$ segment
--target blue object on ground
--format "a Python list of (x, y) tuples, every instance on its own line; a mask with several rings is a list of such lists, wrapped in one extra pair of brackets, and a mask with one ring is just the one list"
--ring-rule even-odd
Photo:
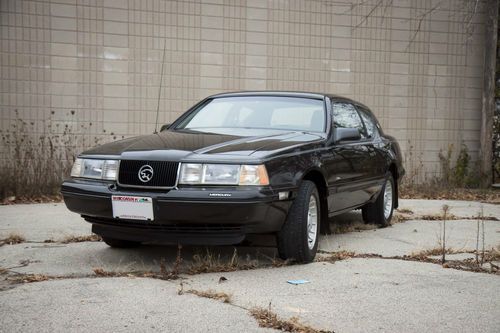
[(290, 284), (296, 285), (308, 283), (311, 281), (303, 280), (288, 280), (287, 282)]

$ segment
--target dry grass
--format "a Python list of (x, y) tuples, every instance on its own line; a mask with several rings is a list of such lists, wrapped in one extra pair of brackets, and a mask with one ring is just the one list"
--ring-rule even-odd
[[(423, 215), (419, 216), (416, 218), (420, 220), (433, 221), (442, 221), (443, 219), (443, 214), (425, 214)], [(465, 218), (461, 218), (453, 214), (447, 214), (446, 216), (446, 220), (456, 220), (463, 219)]]
[[(477, 263), (474, 259), (456, 260), (448, 260), (443, 264), (441, 259), (431, 258), (434, 256), (442, 255), (442, 247), (433, 248), (412, 253), (410, 255), (396, 256), (392, 256), (386, 257), (378, 254), (368, 253), (358, 254), (349, 251), (327, 252), (322, 252), (329, 254), (325, 256), (321, 256), (316, 259), (316, 262), (325, 262), (334, 263), (338, 261), (354, 258), (370, 258), (379, 259), (413, 261), (436, 264), (440, 265), (445, 268), (450, 268), (459, 270), (495, 274), (500, 274), (500, 268), (494, 262), (500, 261), (500, 247), (485, 252), (485, 257), (484, 262), (490, 264), (489, 268)], [(447, 248), (445, 254), (474, 253), (474, 251), (464, 251)]]
[(355, 252), (349, 251), (339, 251), (337, 252), (328, 252), (328, 254), (329, 255), (317, 257), (315, 261), (320, 262), (328, 262), (333, 263), (339, 261), (348, 259), (352, 258), (356, 256)]
[(411, 210), (412, 209), (407, 208), (399, 208), (395, 211), (400, 213), (403, 214), (411, 215), (415, 213)]
[(438, 186), (420, 185), (414, 186), (401, 186), (399, 193), (399, 197), (403, 199), (432, 199), (443, 200), (441, 199), (454, 200), (477, 201), (487, 203), (500, 204), (500, 191), (493, 189), (477, 189), (455, 188), (442, 188)]
[(295, 317), (285, 320), (278, 317), (279, 316), (270, 310), (272, 309), (266, 309), (257, 307), (250, 310), (250, 314), (258, 321), (259, 326), (265, 328), (269, 328), (286, 332), (314, 333), (332, 332), (334, 331), (329, 331), (319, 330), (306, 325), (299, 322), (299, 319)]
[(0, 241), (0, 246), (7, 245), (11, 245), (23, 243), (27, 240), (22, 236), (18, 234), (12, 233), (9, 236), (1, 240)]
[(21, 275), (18, 275), (8, 279), (10, 281), (14, 283), (29, 283), (40, 282), (49, 280), (58, 278), (56, 277), (52, 277), (47, 275), (41, 274), (25, 274)]
[(341, 234), (353, 232), (359, 232), (361, 231), (377, 229), (378, 227), (377, 225), (371, 224), (367, 224), (360, 221), (352, 221), (348, 223), (337, 223), (333, 225), (332, 232), (334, 234)]
[(190, 289), (186, 291), (179, 291), (180, 296), (184, 293), (186, 293), (193, 294), (200, 297), (212, 299), (221, 301), (224, 303), (231, 303), (231, 295), (227, 294), (223, 292), (218, 292), (213, 290), (201, 291), (196, 290), (192, 289)]
[(192, 275), (201, 273), (222, 272), (227, 272), (239, 270), (246, 270), (255, 269), (259, 267), (262, 267), (257, 260), (253, 260), (248, 257), (243, 262), (239, 257), (235, 248), (232, 256), (227, 260), (221, 258), (220, 254), (214, 254), (207, 249), (203, 255), (197, 254), (193, 256), (193, 260), (187, 270), (187, 273)]
[[(74, 110), (64, 114), (52, 112), (48, 118), (36, 121), (24, 121), (17, 110), (6, 109), (8, 116), (11, 120), (10, 127), (0, 130), (0, 143), (2, 152), (10, 158), (0, 161), (0, 200), (7, 199), (6, 203), (25, 202), (39, 202), (44, 200), (39, 198), (59, 196), (60, 184), (69, 174), (75, 157), (81, 150), (99, 144), (100, 140), (109, 135), (95, 135), (92, 139), (88, 133), (95, 132), (92, 128), (92, 123), (85, 124), (78, 122)], [(20, 164), (23, 168), (17, 168)]]
[(59, 203), (63, 201), (63, 198), (61, 194), (53, 194), (51, 195), (41, 195), (32, 197), (22, 196), (11, 196), (7, 197), (0, 201), (0, 205), (7, 205), (22, 204), (45, 203)]
[(392, 215), (391, 224), (402, 223), (403, 223), (412, 219), (415, 219), (415, 217), (411, 217), (407, 215), (396, 212)]
[[(442, 255), (443, 253), (443, 248), (440, 246), (437, 247), (420, 251), (414, 252), (410, 254), (410, 257), (417, 258), (426, 258), (431, 256), (435, 256)], [(446, 254), (451, 254), (466, 253), (461, 251), (452, 249), (452, 248), (447, 247), (445, 251)]]
[(93, 270), (94, 274), (98, 277), (121, 277), (128, 276), (132, 274), (132, 272), (123, 272), (107, 271), (102, 268), (98, 267), (99, 268), (93, 268)]
[(500, 221), (497, 217), (493, 216), (474, 216), (472, 217), (468, 217), (458, 218), (460, 219), (475, 220), (492, 221)]
[[(452, 214), (447, 214), (446, 220), (448, 221), (453, 220), (474, 220), (495, 221), (499, 221), (498, 217), (492, 216), (482, 216), (484, 217), (478, 216), (459, 216)], [(413, 217), (412, 219), (416, 220), (437, 221), (442, 221), (443, 219), (443, 214), (423, 214), (425, 215), (417, 216)]]
[(61, 243), (66, 244), (70, 243), (89, 242), (100, 242), (103, 240), (102, 239), (99, 235), (93, 234), (92, 235), (80, 236), (69, 236), (62, 240)]
[(484, 259), (485, 262), (500, 262), (500, 245), (497, 247), (485, 252)]
[(108, 271), (102, 268), (98, 267), (99, 268), (93, 268), (94, 276), (97, 277), (119, 277), (142, 278), (150, 278), (164, 280), (174, 280), (179, 278), (179, 276), (174, 274), (168, 273), (166, 274), (149, 271)]
[(182, 262), (181, 251), (182, 248), (179, 244), (176, 259), (171, 270), (168, 270), (164, 259), (161, 259), (160, 264), (160, 273), (149, 271), (137, 271), (121, 272), (107, 271), (102, 268), (98, 267), (93, 269), (95, 276), (100, 277), (137, 277), (150, 278), (164, 280), (175, 280), (180, 278), (180, 266)]

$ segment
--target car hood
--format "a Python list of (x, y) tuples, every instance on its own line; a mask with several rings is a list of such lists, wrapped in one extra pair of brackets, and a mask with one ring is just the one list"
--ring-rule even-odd
[(321, 135), (302, 132), (267, 131), (253, 136), (243, 136), (195, 132), (188, 132), (168, 130), (155, 134), (130, 138), (102, 145), (84, 152), (81, 156), (90, 155), (119, 155), (123, 158), (160, 160), (165, 158), (179, 160), (188, 157), (192, 159), (203, 158), (214, 158), (223, 156), (256, 157), (260, 158), (287, 150), (324, 139)]

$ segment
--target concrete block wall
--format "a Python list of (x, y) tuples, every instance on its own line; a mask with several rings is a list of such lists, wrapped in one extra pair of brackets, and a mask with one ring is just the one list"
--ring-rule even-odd
[[(415, 169), (421, 180), (439, 173), (439, 151), (453, 144), (457, 152), (461, 144), (466, 144), (474, 159), (479, 148), (479, 139), (483, 61), (484, 7), (481, 2), (462, 0), (359, 0), (352, 1), (306, 0), (59, 0), (44, 1), (2, 0), (0, 4), (0, 130), (11, 131), (17, 117), (26, 120), (34, 133), (43, 133), (50, 121), (52, 133), (68, 128), (87, 141), (78, 141), (81, 146), (91, 144), (97, 136), (102, 142), (154, 131), (163, 48), (165, 47), (164, 79), (160, 102), (160, 123), (170, 122), (198, 100), (213, 93), (236, 90), (291, 90), (329, 92), (347, 96), (365, 103), (375, 112), (386, 132), (397, 137), (407, 157), (407, 170)], [(1, 147), (1, 160), (9, 159), (12, 149)]]

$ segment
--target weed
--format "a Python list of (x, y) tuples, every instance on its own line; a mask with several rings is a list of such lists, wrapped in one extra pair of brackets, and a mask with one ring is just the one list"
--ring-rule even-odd
[[(165, 280), (174, 280), (179, 278), (181, 264), (183, 260), (181, 254), (182, 246), (178, 245), (177, 255), (172, 268), (170, 271), (167, 268), (167, 266), (164, 258), (163, 257), (160, 261), (160, 273), (158, 277), (155, 277)], [(152, 276), (150, 277), (154, 277), (156, 276)]]
[(260, 266), (257, 260), (252, 260), (248, 257), (242, 262), (239, 257), (235, 248), (233, 254), (229, 260), (223, 260), (219, 254), (215, 255), (207, 249), (204, 255), (196, 254), (193, 256), (193, 260), (188, 269), (188, 274), (194, 274), (216, 272), (226, 272), (240, 270), (245, 270), (254, 269)]
[(172, 270), (168, 270), (164, 259), (162, 258), (160, 262), (160, 272), (158, 273), (150, 271), (139, 271), (121, 272), (107, 271), (102, 268), (93, 268), (94, 276), (103, 277), (137, 277), (150, 278), (164, 280), (175, 280), (180, 278), (180, 266), (182, 262), (181, 253), (182, 247), (179, 245), (176, 259), (173, 266)]
[(13, 282), (14, 283), (30, 283), (46, 281), (54, 278), (51, 277), (43, 274), (27, 274), (25, 275), (20, 275), (9, 279), (9, 281)]
[(345, 223), (338, 223), (334, 224), (334, 227), (332, 231), (333, 234), (341, 234), (358, 231), (369, 230), (377, 229), (377, 226), (373, 224), (364, 223), (359, 221), (353, 221), (355, 222)]
[(323, 256), (316, 259), (317, 262), (328, 262), (333, 263), (337, 261), (345, 260), (353, 257), (357, 255), (354, 252), (350, 251), (339, 251), (337, 252), (330, 252), (329, 251), (328, 256)]
[(450, 207), (446, 204), (442, 206), (442, 210), (443, 214), (442, 219), (442, 236), (441, 240), (442, 248), (442, 264), (444, 264), (446, 260), (446, 225), (447, 215), (449, 211)]
[(487, 262), (496, 262), (500, 261), (500, 245), (495, 248), (493, 248), (485, 253), (484, 256), (484, 261)]
[(125, 273), (107, 271), (102, 268), (93, 268), (93, 271), (96, 276), (101, 277), (115, 277), (124, 276)]
[[(472, 163), (472, 161), (466, 145), (461, 145), (461, 149), (455, 155), (454, 150), (454, 145), (449, 145), (445, 151), (440, 151), (438, 155), (440, 162), (440, 170), (439, 174), (428, 177), (422, 177), (423, 169), (422, 156), (416, 156), (413, 151), (413, 146), (409, 143), (409, 148), (404, 157), (404, 163), (407, 170), (407, 174), (403, 179), (399, 188), (399, 194), (400, 198), (429, 199), (439, 199), (470, 200), (487, 202), (492, 203), (500, 203), (500, 191), (478, 188), (481, 184), (481, 176), (477, 162)], [(452, 158), (456, 155), (456, 159)], [(496, 163), (500, 166), (500, 162)]]
[(396, 211), (402, 214), (404, 214), (411, 215), (415, 213), (411, 210), (412, 209), (407, 208), (398, 208)]
[(231, 303), (231, 295), (227, 294), (223, 292), (219, 292), (212, 290), (204, 291), (200, 291), (192, 289), (188, 290), (187, 289), (184, 293), (194, 294), (195, 295), (201, 297), (218, 300), (222, 301), (224, 303)]
[[(102, 238), (98, 235), (94, 234), (90, 235), (82, 236), (69, 236), (62, 240), (61, 243), (66, 244), (70, 243), (89, 242), (101, 242)], [(43, 242), (47, 243), (54, 242), (53, 240), (47, 240)]]
[(470, 157), (467, 146), (463, 144), (454, 163), (451, 160), (453, 153), (454, 145), (450, 144), (446, 153), (440, 152), (439, 157), (441, 164), (442, 177), (437, 181), (442, 183), (443, 186), (448, 187), (468, 188), (473, 187), (478, 187), (480, 183), (479, 170), (477, 166), (471, 170), (470, 163)]
[[(411, 253), (410, 257), (417, 259), (424, 259), (428, 257), (435, 256), (442, 256), (443, 252), (443, 247), (442, 246), (438, 246), (438, 247), (433, 248)], [(445, 249), (444, 248), (444, 252), (447, 254), (452, 254), (463, 253), (461, 252), (453, 249), (449, 247)]]
[(408, 215), (402, 214), (398, 212), (395, 212), (393, 215), (391, 220), (391, 224), (402, 223), (407, 221), (411, 219)]
[[(492, 216), (459, 216), (452, 214), (448, 213), (447, 218), (448, 221), (455, 220), (474, 220), (495, 221), (499, 221), (498, 217)], [(428, 221), (442, 221), (444, 215), (440, 214), (423, 214), (425, 215), (417, 216), (413, 217), (413, 219), (423, 220)]]
[(26, 240), (24, 237), (18, 234), (11, 233), (9, 236), (1, 240), (0, 241), (0, 246), (6, 245), (10, 245), (19, 244), (25, 242)]
[(286, 332), (316, 333), (325, 332), (334, 332), (330, 331), (319, 330), (306, 325), (299, 322), (299, 319), (295, 317), (286, 320), (279, 318), (277, 314), (271, 311), (271, 304), (269, 304), (269, 309), (257, 307), (250, 310), (250, 314), (258, 321), (260, 327), (274, 329)]
[(93, 123), (82, 124), (77, 122), (73, 112), (67, 116), (65, 121), (55, 121), (52, 117), (36, 122), (28, 122), (22, 119), (16, 109), (9, 129), (0, 131), (0, 152), (9, 157), (0, 160), (0, 199), (7, 198), (14, 198), (7, 201), (17, 201), (22, 197), (21, 201), (47, 196), (59, 195), (59, 188), (62, 180), (68, 177), (75, 157), (81, 150), (98, 144), (101, 138), (97, 136), (92, 137), (87, 134)]

